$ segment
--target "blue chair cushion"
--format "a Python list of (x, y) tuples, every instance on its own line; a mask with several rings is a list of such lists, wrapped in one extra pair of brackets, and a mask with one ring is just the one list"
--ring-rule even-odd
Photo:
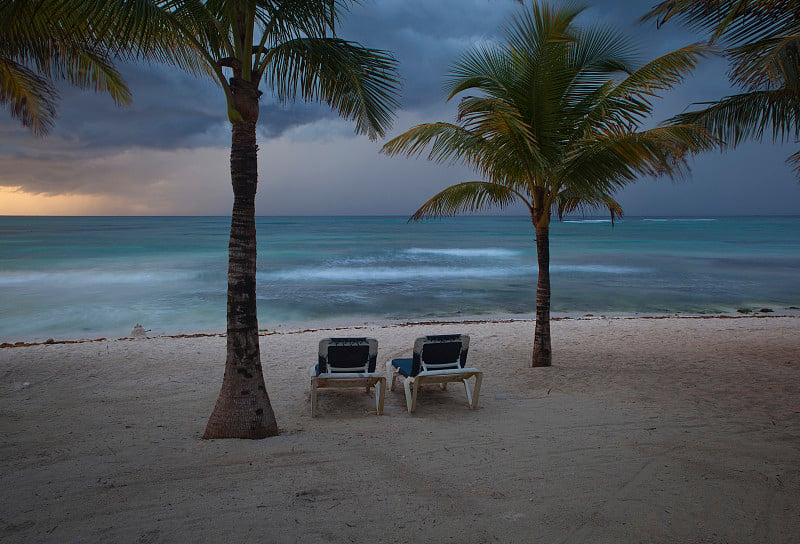
[(397, 368), (400, 374), (406, 377), (412, 376), (413, 364), (413, 358), (399, 358), (397, 359), (392, 359), (392, 365)]

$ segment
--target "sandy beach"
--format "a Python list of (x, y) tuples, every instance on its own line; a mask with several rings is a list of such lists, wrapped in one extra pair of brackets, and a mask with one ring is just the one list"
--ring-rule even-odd
[[(283, 331), (261, 337), (266, 383), (283, 434), (259, 441), (200, 439), (222, 381), (225, 340), (220, 336), (113, 340), (0, 348), (0, 541), (9, 543), (324, 542), (584, 543), (589, 542), (794, 543), (800, 541), (800, 317), (566, 319), (553, 322), (554, 367), (528, 369), (534, 323), (525, 321), (369, 326), (338, 330)], [(362, 391), (320, 391), (320, 416), (310, 418), (308, 367), (315, 362), (318, 339), (327, 336), (372, 336), (379, 340), (379, 362), (408, 353), (419, 335), (457, 332), (472, 336), (469, 364), (485, 371), (479, 409), (470, 411), (461, 388), (423, 390), (415, 414), (406, 413), (402, 388), (388, 394), (384, 416), (375, 416), (373, 398)]]

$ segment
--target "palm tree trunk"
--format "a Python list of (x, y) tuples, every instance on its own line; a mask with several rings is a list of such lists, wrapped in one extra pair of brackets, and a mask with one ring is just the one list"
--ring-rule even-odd
[(552, 362), (550, 323), (550, 285), (549, 262), (549, 227), (536, 226), (536, 238), (538, 269), (538, 277), (536, 299), (536, 314), (534, 344), (531, 367), (551, 366)]
[(217, 402), (207, 425), (204, 438), (263, 438), (278, 434), (277, 424), (265, 386), (260, 358), (256, 298), (256, 250), (255, 199), (257, 184), (256, 121), (239, 121), (233, 123), (231, 157), (231, 170), (234, 200), (230, 235), (227, 307), (227, 356), (223, 382)]

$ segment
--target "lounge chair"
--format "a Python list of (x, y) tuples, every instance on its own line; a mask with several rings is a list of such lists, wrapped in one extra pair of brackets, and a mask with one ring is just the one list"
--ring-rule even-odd
[[(469, 344), (469, 335), (435, 335), (417, 338), (415, 342), (412, 358), (392, 359), (386, 363), (387, 375), (390, 380), (390, 390), (394, 390), (398, 376), (403, 376), (407, 408), (409, 413), (415, 412), (419, 386), (437, 382), (443, 390), (448, 382), (460, 382), (464, 384), (469, 407), (472, 409), (477, 408), (482, 380), (482, 372), (475, 368), (465, 367)], [(468, 381), (471, 376), (475, 378), (473, 391), (470, 392)]]
[(376, 339), (370, 338), (325, 338), (320, 341), (318, 363), (310, 368), (311, 385), (310, 392), (312, 418), (316, 415), (317, 401), (317, 390), (321, 388), (342, 388), (365, 387), (365, 392), (369, 392), (370, 387), (375, 387), (375, 395), (376, 405), (378, 416), (383, 413), (386, 382), (386, 377), (375, 372), (378, 343)]

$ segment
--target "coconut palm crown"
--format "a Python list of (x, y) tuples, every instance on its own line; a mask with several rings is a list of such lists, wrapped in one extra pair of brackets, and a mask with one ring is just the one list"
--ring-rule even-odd
[[(709, 34), (709, 42), (724, 47), (724, 54), (730, 63), (729, 80), (739, 92), (675, 117), (674, 122), (700, 124), (714, 133), (725, 147), (734, 147), (748, 139), (761, 140), (767, 137), (773, 141), (797, 141), (800, 137), (800, 0), (672, 0), (659, 3), (642, 20), (656, 19), (660, 25), (672, 19), (680, 20), (690, 28)], [(800, 150), (791, 155), (787, 161), (800, 179)]]
[(680, 175), (687, 170), (687, 155), (710, 148), (714, 139), (696, 126), (677, 124), (640, 129), (652, 113), (651, 100), (681, 81), (708, 50), (697, 44), (664, 55), (635, 69), (632, 46), (623, 36), (606, 27), (579, 28), (574, 19), (586, 8), (572, 5), (558, 8), (536, 2), (520, 9), (504, 28), (502, 41), (478, 46), (456, 60), (446, 84), (449, 100), (461, 95), (456, 123), (420, 124), (388, 142), (382, 151), (390, 155), (419, 156), (427, 150), (428, 159), (445, 163), (462, 162), (472, 167), (484, 180), (454, 184), (435, 195), (418, 209), (411, 220), (453, 215), (521, 202), (528, 211), (535, 229), (539, 270), (536, 300), (536, 321), (531, 366), (549, 366), (552, 362), (550, 323), (549, 231), (551, 216), (605, 207), (613, 219), (623, 214), (614, 196), (618, 190), (642, 176)]

